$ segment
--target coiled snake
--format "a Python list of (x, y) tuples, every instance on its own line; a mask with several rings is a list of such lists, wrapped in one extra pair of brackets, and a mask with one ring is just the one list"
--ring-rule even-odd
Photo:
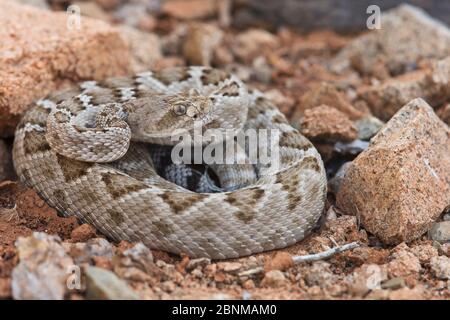
[[(326, 193), (326, 177), (321, 157), (311, 143), (289, 124), (279, 110), (259, 92), (250, 92), (238, 78), (220, 70), (201, 67), (186, 67), (143, 73), (130, 77), (112, 78), (99, 82), (87, 81), (74, 88), (52, 94), (34, 104), (23, 116), (16, 130), (13, 152), (14, 166), (21, 180), (34, 189), (51, 205), (66, 215), (74, 215), (93, 226), (114, 240), (141, 241), (149, 247), (176, 253), (185, 253), (192, 257), (208, 257), (214, 259), (232, 258), (288, 246), (304, 238), (317, 222), (324, 208)], [(174, 171), (167, 170), (166, 178), (172, 174), (172, 179), (164, 179), (160, 174), (165, 171), (162, 162), (152, 155), (158, 153), (158, 146), (175, 144), (169, 138), (176, 129), (191, 130), (195, 121), (205, 128), (245, 130), (271, 129), (279, 132), (279, 164), (274, 167), (246, 161), (242, 164), (220, 164), (208, 166), (215, 173), (218, 189), (207, 190), (212, 180), (202, 173), (196, 192), (188, 189), (190, 171), (181, 165), (172, 165)]]

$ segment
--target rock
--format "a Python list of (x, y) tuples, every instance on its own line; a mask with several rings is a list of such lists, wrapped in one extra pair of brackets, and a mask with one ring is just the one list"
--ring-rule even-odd
[(112, 260), (102, 256), (93, 256), (91, 259), (93, 263), (91, 264), (93, 265), (100, 268), (109, 270), (113, 270), (113, 267)]
[(237, 274), (241, 269), (242, 268), (242, 264), (237, 262), (220, 262), (219, 264), (218, 262), (218, 267), (221, 271), (222, 270), (227, 273)]
[(275, 49), (279, 44), (278, 38), (271, 33), (262, 29), (251, 29), (238, 34), (232, 43), (232, 51), (236, 57), (240, 59), (244, 62), (251, 63), (255, 57), (260, 55), (264, 50)]
[(340, 167), (333, 178), (329, 180), (328, 184), (329, 188), (328, 188), (330, 192), (334, 193), (335, 195), (338, 193), (343, 180), (348, 169), (351, 165), (351, 162), (346, 162)]
[(433, 257), (430, 262), (430, 265), (433, 272), (438, 279), (446, 280), (450, 280), (450, 258), (446, 256), (436, 256), (438, 257)]
[(172, 1), (164, 1), (161, 7), (161, 12), (173, 17), (184, 20), (193, 20), (207, 18), (212, 16), (216, 14), (218, 9), (216, 1), (204, 0), (174, 0)]
[(429, 244), (422, 244), (424, 245), (419, 245), (413, 246), (410, 250), (419, 260), (421, 264), (429, 263), (431, 259), (432, 258), (438, 256), (438, 251), (436, 248)]
[(146, 282), (152, 285), (156, 285), (155, 279), (151, 276), (155, 276), (158, 278), (166, 278), (164, 272), (162, 271), (155, 265), (151, 251), (143, 243), (138, 243), (120, 253), (113, 258), (113, 268), (115, 273), (120, 277), (129, 281)]
[(226, 45), (222, 43), (222, 45), (220, 45), (214, 49), (213, 56), (213, 64), (217, 67), (225, 68), (229, 68), (233, 63), (234, 61), (234, 57), (227, 45)]
[(110, 22), (111, 21), (111, 17), (108, 13), (104, 11), (104, 9), (95, 2), (78, 1), (74, 1), (71, 5), (74, 5), (79, 7), (81, 15), (95, 19), (101, 20), (106, 22)]
[(263, 267), (254, 267), (256, 268), (252, 268), (239, 272), (238, 275), (241, 279), (246, 279), (249, 277), (253, 277), (257, 276), (265, 271)]
[(203, 272), (199, 269), (194, 269), (191, 273), (193, 276), (199, 279), (202, 279), (204, 276)]
[(138, 21), (136, 26), (135, 27), (140, 30), (146, 32), (153, 32), (158, 26), (158, 20), (154, 17), (151, 15), (145, 15)]
[(323, 81), (308, 91), (302, 96), (299, 104), (292, 117), (292, 122), (297, 123), (303, 115), (306, 110), (322, 105), (326, 105), (335, 108), (348, 116), (352, 120), (360, 119), (364, 116), (363, 112), (354, 108), (347, 100), (345, 96), (332, 85)]
[(383, 120), (388, 120), (404, 105), (413, 99), (420, 97), (427, 101), (433, 107), (437, 106), (450, 98), (450, 57), (448, 58), (434, 62), (430, 68), (409, 73), (399, 76), (369, 87), (362, 87), (358, 93), (359, 98), (366, 102), (374, 115)]
[(247, 290), (250, 290), (255, 288), (256, 287), (254, 281), (251, 279), (249, 279), (245, 281), (242, 285), (243, 288)]
[(232, 300), (232, 296), (228, 295), (230, 294), (222, 293), (217, 293), (212, 295), (206, 298), (209, 300)]
[(189, 271), (193, 270), (199, 267), (202, 268), (210, 264), (211, 262), (212, 261), (208, 258), (196, 258), (198, 259), (194, 259), (190, 260), (186, 266), (186, 270)]
[(152, 16), (148, 13), (156, 9), (155, 1), (150, 1), (133, 1), (122, 4), (114, 13), (114, 18), (120, 22), (130, 27), (133, 27), (149, 31), (155, 27), (156, 22)]
[(387, 268), (388, 274), (390, 278), (403, 277), (409, 277), (407, 276), (417, 277), (422, 269), (419, 259), (411, 252), (404, 249), (400, 249), (400, 250), (392, 254), (392, 260), (387, 264)]
[(395, 290), (405, 287), (406, 285), (404, 278), (400, 277), (395, 277), (397, 278), (393, 278), (385, 282), (381, 285), (382, 289), (386, 289)]
[(109, 76), (125, 74), (129, 71), (129, 50), (115, 29), (103, 22), (83, 17), (80, 31), (76, 27), (76, 23), (68, 29), (69, 20), (66, 12), (58, 13), (17, 4), (9, 1), (0, 1), (0, 39), (2, 39), (0, 47), (0, 109), (0, 136), (12, 135), (20, 115), (30, 103), (63, 86), (67, 86), (83, 79), (94, 79), (99, 80)]
[(182, 23), (178, 24), (166, 35), (161, 36), (161, 41), (162, 51), (165, 56), (171, 56), (180, 55), (182, 50), (182, 46), (184, 42), (184, 40), (187, 36), (188, 28), (189, 28), (188, 24)]
[(113, 269), (114, 273), (119, 277), (128, 281), (133, 281), (137, 283), (147, 283), (153, 286), (156, 285), (155, 279), (151, 277), (151, 276), (141, 269), (137, 267), (133, 266), (134, 267), (130, 267), (114, 266)]
[(120, 265), (123, 267), (136, 267), (144, 271), (148, 271), (153, 265), (153, 256), (149, 248), (147, 248), (143, 243), (137, 243), (131, 248), (124, 251), (120, 256)]
[(268, 84), (270, 83), (272, 79), (272, 75), (274, 72), (267, 60), (264, 56), (259, 56), (254, 59), (252, 63), (252, 67), (253, 75), (256, 81), (263, 83)]
[(431, 107), (421, 99), (415, 99), (401, 109), (371, 141), (370, 146), (356, 158), (348, 169), (337, 196), (337, 205), (344, 213), (356, 215), (361, 218), (361, 222), (365, 229), (375, 235), (383, 242), (389, 244), (395, 244), (405, 241), (410, 241), (419, 237), (428, 230), (450, 202), (450, 130), (434, 113)]
[(320, 106), (305, 110), (303, 117), (300, 120), (299, 126), (301, 133), (311, 140), (326, 141), (334, 142), (339, 141), (351, 141), (357, 138), (357, 130), (352, 121), (344, 113), (326, 105), (320, 105)]
[(140, 3), (126, 3), (121, 6), (115, 11), (114, 16), (117, 20), (121, 22), (127, 26), (136, 28), (139, 24), (139, 22), (146, 18), (148, 14), (146, 12), (145, 5)]
[(11, 286), (11, 279), (9, 278), (0, 278), (0, 299), (9, 299), (12, 297)]
[(358, 131), (358, 135), (357, 138), (361, 140), (367, 141), (375, 135), (382, 127), (385, 123), (378, 119), (378, 118), (369, 115), (355, 121), (354, 123)]
[(433, 244), (433, 248), (434, 247), (438, 250), (439, 254), (440, 255), (444, 255), (448, 257), (450, 257), (450, 243), (447, 243), (441, 244), (437, 242), (434, 242)]
[(266, 273), (261, 283), (262, 288), (263, 287), (278, 288), (284, 285), (287, 281), (287, 280), (282, 272), (278, 270), (273, 270)]
[(421, 285), (411, 289), (407, 287), (402, 288), (394, 291), (390, 291), (388, 295), (388, 299), (393, 300), (423, 300), (425, 299), (424, 294), (424, 289)]
[(61, 300), (64, 298), (67, 288), (67, 282), (70, 268), (74, 265), (73, 261), (66, 253), (62, 245), (59, 237), (46, 234), (46, 233), (35, 232), (28, 238), (19, 237), (16, 244), (20, 260), (19, 264), (15, 267), (12, 273), (12, 281), (11, 285), (13, 298), (18, 300), (29, 299)]
[(74, 242), (85, 242), (92, 238), (96, 237), (96, 229), (91, 226), (87, 224), (83, 224), (78, 227), (73, 230), (72, 229), (71, 237), (71, 241)]
[(135, 300), (139, 299), (138, 294), (133, 291), (124, 281), (120, 279), (112, 272), (96, 267), (89, 266), (85, 269), (86, 283), (86, 296), (88, 299), (103, 300)]
[(335, 279), (335, 275), (331, 271), (330, 267), (331, 267), (330, 263), (323, 261), (316, 261), (308, 268), (304, 276), (305, 281), (307, 285), (311, 287), (316, 286), (323, 288), (327, 287), (331, 283), (333, 283)]
[(450, 243), (446, 243), (444, 244), (440, 246), (439, 245), (438, 251), (439, 249), (440, 254), (443, 254), (447, 256), (448, 257), (450, 257)]
[(284, 251), (279, 251), (275, 256), (275, 257), (267, 262), (264, 267), (264, 271), (267, 272), (274, 270), (276, 270), (285, 271), (294, 266), (294, 263), (290, 254)]
[(211, 24), (197, 23), (192, 23), (188, 29), (187, 36), (184, 41), (182, 51), (183, 51), (183, 55), (190, 65), (198, 65), (211, 66), (212, 59), (214, 50), (220, 45), (223, 37), (223, 32), (217, 27)]
[(153, 256), (151, 250), (142, 243), (137, 243), (131, 248), (124, 251), (122, 255), (129, 258), (133, 261), (138, 263), (142, 265), (146, 265), (152, 263), (153, 263)]
[(270, 100), (279, 108), (282, 113), (287, 114), (291, 114), (292, 108), (294, 107), (295, 101), (293, 98), (277, 89), (270, 89), (272, 90), (265, 91), (264, 94), (266, 98)]
[(433, 226), (429, 231), (429, 236), (432, 240), (437, 241), (440, 243), (443, 243), (450, 242), (450, 221), (443, 221), (433, 225)]
[(359, 227), (359, 222), (356, 217), (348, 215), (342, 215), (333, 220), (326, 220), (324, 228), (320, 235), (316, 239), (326, 241), (319, 241), (317, 248), (312, 247), (308, 250), (315, 252), (320, 252), (324, 250), (324, 244), (328, 247), (334, 247), (335, 243), (329, 240), (332, 239), (338, 243), (342, 243), (343, 244), (355, 241), (361, 243), (368, 243), (367, 235), (366, 231)]
[(106, 239), (100, 238), (91, 238), (86, 243), (82, 242), (78, 243), (64, 243), (67, 251), (73, 257), (74, 261), (78, 264), (86, 263), (90, 263), (94, 257), (103, 257), (109, 260), (113, 257), (115, 252), (115, 248)]
[(450, 126), (450, 104), (447, 104), (447, 105), (441, 108), (437, 111), (438, 116), (448, 125)]
[(358, 139), (350, 142), (343, 142), (339, 141), (335, 143), (333, 147), (333, 151), (338, 154), (342, 156), (351, 155), (351, 156), (355, 156), (359, 154), (365, 150), (369, 147), (369, 142)]
[(162, 58), (161, 47), (159, 37), (154, 34), (140, 31), (134, 28), (126, 26), (120, 26), (119, 29), (121, 36), (130, 48), (131, 52), (130, 68), (134, 73), (146, 71), (154, 68), (158, 62), (158, 60)]
[(349, 284), (349, 290), (353, 295), (362, 297), (366, 295), (370, 291), (375, 289), (380, 288), (381, 283), (387, 279), (387, 273), (385, 268), (381, 267), (376, 264), (364, 264), (360, 267), (355, 269), (353, 273), (347, 277), (347, 281)]
[(110, 10), (114, 9), (118, 7), (121, 1), (122, 0), (95, 0), (95, 4), (96, 3), (101, 7), (106, 10)]
[(0, 181), (14, 179), (15, 175), (12, 160), (12, 156), (10, 151), (7, 146), (3, 141), (4, 140), (0, 140)]
[(103, 238), (95, 238), (88, 240), (86, 243), (86, 252), (87, 252), (89, 256), (100, 256), (110, 258), (113, 256), (115, 250), (113, 245), (110, 242)]
[(390, 254), (389, 249), (384, 249), (377, 247), (372, 247), (366, 246), (368, 247), (359, 247), (347, 252), (346, 259), (347, 263), (352, 263), (357, 266), (360, 266), (364, 264), (373, 264), (382, 265), (388, 262), (388, 258)]
[(325, 216), (326, 218), (326, 220), (335, 220), (339, 217), (338, 216), (336, 209), (332, 204), (328, 209)]
[(124, 2), (127, 2), (137, 4), (141, 4), (145, 5), (145, 11), (152, 14), (157, 14), (160, 12), (162, 4), (162, 2), (165, 2), (165, 0), (161, 1), (162, 0), (128, 0)]
[(160, 288), (164, 291), (170, 293), (171, 293), (176, 289), (176, 285), (175, 284), (173, 281), (165, 281), (161, 283)]
[(442, 58), (450, 54), (450, 31), (447, 26), (432, 18), (424, 11), (416, 7), (404, 4), (381, 15), (381, 29), (371, 31), (357, 38), (344, 47), (331, 63), (332, 69), (338, 72), (350, 65), (365, 74), (373, 74), (375, 67), (381, 63), (387, 66), (391, 74), (400, 74), (409, 69), (411, 65), (416, 65), (421, 59)]
[[(323, 29), (328, 30), (334, 30), (342, 32), (360, 32), (367, 27), (367, 20), (370, 15), (365, 13), (368, 7), (374, 4), (380, 7), (382, 16), (387, 10), (406, 2), (405, 0), (374, 1), (370, 0), (347, 1), (325, 0), (318, 1), (304, 0), (247, 0), (243, 1), (234, 1), (241, 4), (238, 8), (235, 8), (234, 22), (234, 26), (238, 28), (243, 28), (256, 25), (265, 25), (276, 28), (289, 26), (304, 31)], [(448, 3), (441, 0), (415, 0), (410, 2), (425, 9), (435, 17), (450, 24), (450, 7)]]
[(49, 6), (46, 0), (14, 0), (17, 2), (21, 4), (33, 6), (42, 9), (49, 9)]
[(226, 28), (230, 27), (232, 18), (232, 11), (233, 1), (231, 0), (217, 0), (218, 21), (219, 24), (222, 28)]

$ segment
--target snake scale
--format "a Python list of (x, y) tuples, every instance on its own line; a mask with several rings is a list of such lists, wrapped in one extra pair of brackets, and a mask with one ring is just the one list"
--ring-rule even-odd
[[(13, 152), (14, 165), (18, 175), (23, 182), (37, 191), (42, 198), (64, 215), (74, 215), (114, 240), (140, 241), (151, 248), (197, 257), (216, 259), (234, 258), (288, 246), (301, 240), (316, 224), (324, 209), (326, 194), (326, 175), (321, 157), (311, 143), (287, 122), (283, 114), (261, 92), (248, 90), (238, 78), (221, 70), (203, 67), (176, 67), (124, 77), (111, 78), (101, 81), (86, 81), (73, 88), (51, 94), (33, 104), (23, 116), (16, 130)], [(176, 128), (190, 130), (194, 121), (200, 122), (204, 128), (233, 129), (275, 129), (279, 131), (279, 165), (275, 168), (258, 164), (231, 164), (211, 166), (222, 188), (219, 192), (196, 192), (161, 176), (150, 153), (152, 145), (170, 146), (173, 142), (168, 138)], [(182, 181), (186, 180), (181, 171), (174, 171)]]

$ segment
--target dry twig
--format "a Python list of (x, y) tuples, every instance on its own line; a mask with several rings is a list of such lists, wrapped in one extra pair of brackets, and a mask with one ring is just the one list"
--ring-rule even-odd
[(353, 242), (344, 245), (335, 247), (331, 249), (324, 251), (320, 253), (306, 255), (298, 256), (293, 256), (292, 259), (294, 263), (295, 264), (296, 264), (315, 261), (322, 260), (326, 259), (338, 253), (356, 248), (360, 246), (358, 242)]

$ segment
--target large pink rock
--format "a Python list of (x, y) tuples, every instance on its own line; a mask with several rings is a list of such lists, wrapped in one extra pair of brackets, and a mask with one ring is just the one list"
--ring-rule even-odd
[(399, 108), (415, 98), (421, 97), (427, 101), (431, 106), (435, 107), (450, 99), (450, 57), (432, 63), (430, 68), (409, 73), (393, 78), (391, 78), (379, 84), (361, 88), (358, 96), (367, 103), (374, 115), (386, 121), (397, 112)]
[(76, 23), (71, 24), (67, 13), (63, 12), (58, 13), (18, 4), (7, 0), (1, 0), (0, 6), (0, 136), (7, 136), (12, 134), (20, 115), (31, 102), (46, 95), (50, 92), (84, 79), (100, 79), (110, 76), (128, 73), (130, 57), (129, 48), (120, 36), (117, 30), (103, 22), (81, 16), (80, 30), (76, 28)]
[(423, 99), (415, 99), (399, 110), (385, 126), (371, 141), (370, 147), (360, 154), (350, 165), (337, 195), (337, 206), (347, 214), (358, 215), (365, 229), (378, 237), (383, 243), (394, 244), (415, 239), (426, 232), (450, 203), (450, 128), (438, 118), (431, 107)]
[(395, 75), (403, 73), (423, 59), (441, 59), (450, 55), (450, 30), (447, 25), (431, 17), (422, 9), (407, 4), (403, 4), (391, 10), (381, 13), (381, 28), (372, 30), (356, 38), (343, 48), (331, 62), (332, 70), (341, 71), (350, 66), (355, 68), (364, 74), (375, 75), (380, 64), (386, 66), (388, 72)]
[(356, 139), (358, 134), (357, 129), (353, 123), (346, 114), (332, 107), (325, 105), (321, 105), (310, 109), (306, 109), (304, 115), (300, 120), (299, 126), (301, 133), (310, 139), (317, 141), (351, 141)]

